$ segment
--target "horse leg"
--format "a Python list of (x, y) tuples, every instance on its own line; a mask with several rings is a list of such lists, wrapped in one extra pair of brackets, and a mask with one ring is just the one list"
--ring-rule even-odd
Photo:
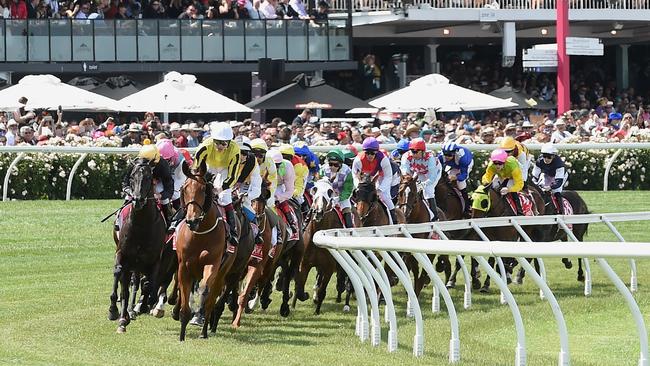
[(152, 281), (152, 277), (149, 273), (148, 275), (142, 277), (141, 286), (141, 295), (138, 304), (137, 309), (133, 309), (136, 314), (147, 314), (149, 311), (151, 294), (155, 285), (154, 285)]
[(216, 301), (216, 304), (213, 304), (213, 309), (209, 313), (206, 305), (206, 317), (203, 325), (207, 330), (208, 321), (209, 323), (211, 333), (216, 333), (217, 327), (224, 310), (225, 310), (225, 305), (227, 298), (230, 293), (230, 288), (226, 288), (222, 293)]
[(567, 269), (571, 269), (573, 265), (570, 259), (568, 258), (562, 258), (562, 262), (564, 265), (566, 270)]
[(129, 300), (129, 284), (130, 280), (129, 271), (123, 269), (121, 275), (120, 281), (121, 289), (122, 305), (122, 309), (118, 323), (118, 327), (117, 332), (122, 333), (126, 332), (126, 327), (130, 322), (130, 317), (128, 312)]
[(578, 265), (577, 280), (580, 282), (584, 282), (585, 278), (584, 279), (584, 274), (582, 266), (582, 258), (578, 258)]
[(177, 303), (178, 299), (178, 282), (176, 273), (174, 273), (173, 278), (173, 284), (171, 293), (167, 300), (168, 304), (170, 305), (174, 305)]
[(337, 292), (336, 303), (340, 303), (342, 300), (342, 294), (345, 290), (345, 287), (346, 275), (338, 263), (337, 262), (336, 275), (336, 288)]
[(137, 294), (140, 288), (140, 284), (142, 279), (139, 273), (133, 272), (131, 275), (130, 283), (131, 291), (131, 297), (128, 310), (131, 319), (135, 320), (137, 315), (140, 308), (140, 304), (137, 300)]
[(471, 258), (471, 269), (472, 284), (472, 288), (476, 290), (481, 288), (480, 276), (480, 270), (478, 267), (478, 262), (473, 258)]
[[(191, 325), (202, 326), (205, 321), (205, 302), (208, 295), (209, 289), (207, 285), (207, 276), (206, 279), (206, 283), (198, 288), (196, 292), (199, 292), (199, 303), (198, 308), (196, 312), (194, 312), (193, 316), (190, 322)], [(190, 304), (192, 301), (190, 298)]]
[[(311, 263), (307, 263), (304, 259), (300, 264), (298, 272), (295, 277), (295, 288), (296, 294), (293, 301), (292, 306), (295, 310), (296, 302), (298, 299), (302, 302), (306, 301), (310, 296), (304, 291), (305, 283), (310, 271), (313, 266)], [(315, 282), (318, 284), (318, 280)]]
[(272, 301), (270, 297), (273, 290), (273, 285), (271, 281), (268, 281), (260, 290), (260, 305), (262, 310), (266, 310)]
[(235, 317), (232, 323), (232, 327), (236, 329), (240, 327), (241, 322), (241, 318), (247, 304), (247, 300), (249, 295), (253, 289), (258, 280), (260, 276), (261, 268), (260, 268), (263, 264), (256, 266), (248, 266), (248, 269), (245, 280), (245, 286), (243, 290), (239, 295), (237, 299), (237, 303), (238, 307), (236, 312)]
[(322, 277), (321, 282), (317, 291), (315, 302), (316, 307), (315, 314), (318, 315), (321, 313), (321, 307), (326, 295), (327, 287), (331, 278), (333, 274), (333, 270), (329, 269), (322, 273)]
[[(486, 274), (486, 278), (483, 284), (483, 286), (480, 290), (480, 292), (485, 293), (489, 292), (490, 284), (490, 276)], [(496, 259), (494, 257), (490, 257), (488, 260), (488, 263), (490, 267), (495, 268)]]
[(451, 271), (451, 265), (449, 269), (451, 274), (447, 276), (447, 280), (446, 285), (447, 288), (455, 288), (456, 285), (457, 275), (460, 270), (460, 263), (458, 259), (456, 259), (455, 264), (453, 271)]
[(353, 291), (352, 284), (352, 283), (349, 277), (346, 277), (345, 282), (346, 295), (345, 299), (345, 303), (343, 309), (344, 312), (349, 312), (351, 308), (350, 305), (350, 299)]
[(117, 320), (119, 316), (117, 305), (118, 294), (117, 293), (119, 282), (121, 275), (122, 271), (122, 267), (119, 263), (121, 258), (118, 252), (116, 255), (116, 262), (113, 275), (114, 275), (114, 280), (113, 285), (112, 292), (110, 296), (110, 304), (108, 314), (108, 319), (111, 321)]
[(190, 306), (190, 296), (192, 288), (192, 281), (188, 270), (181, 264), (178, 269), (177, 275), (177, 279), (179, 286), (180, 298), (174, 308), (179, 308), (179, 319), (181, 323), (181, 328), (179, 340), (184, 341), (185, 339), (187, 326), (192, 316)]

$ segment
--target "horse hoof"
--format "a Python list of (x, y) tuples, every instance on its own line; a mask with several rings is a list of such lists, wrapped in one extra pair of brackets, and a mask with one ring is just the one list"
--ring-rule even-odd
[(116, 333), (121, 334), (125, 333), (126, 331), (126, 327), (121, 325), (119, 326), (118, 327)]
[(519, 276), (517, 276), (514, 281), (514, 283), (518, 285), (522, 285), (523, 283), (523, 278)]
[(481, 288), (481, 284), (479, 280), (473, 279), (472, 282), (472, 288), (475, 290), (479, 290), (477, 289)]
[(571, 261), (567, 259), (563, 259), (562, 261), (565, 267), (565, 269), (570, 269), (574, 266), (573, 265)]
[(342, 301), (342, 299), (340, 295), (338, 296), (337, 297), (335, 301), (337, 303), (341, 303)]
[(577, 281), (582, 282), (584, 282), (585, 278), (584, 279), (584, 275), (580, 274), (577, 277)]
[(139, 314), (143, 312), (141, 311), (143, 306), (142, 307), (142, 303), (137, 303), (133, 308), (133, 310), (132, 311)]
[(152, 311), (152, 315), (156, 318), (163, 318), (165, 313), (164, 309), (153, 309)]
[(205, 320), (203, 316), (199, 314), (197, 314), (190, 320), (189, 324), (191, 325), (198, 326), (203, 326)]
[(344, 313), (346, 313), (350, 312), (351, 309), (349, 305), (344, 305), (343, 310)]
[(479, 291), (481, 293), (488, 293), (490, 292), (489, 287), (483, 286), (485, 287), (481, 287)]
[(132, 310), (133, 311), (128, 311), (129, 316), (131, 320), (136, 320), (137, 318), (137, 314), (136, 312)]
[(438, 272), (442, 272), (444, 271), (446, 267), (446, 263), (442, 261), (438, 260), (436, 264), (435, 269)]
[(171, 316), (173, 320), (178, 321), (180, 320), (179, 312), (173, 311), (172, 310), (172, 314)]
[[(297, 295), (298, 301), (299, 299), (302, 303), (303, 302), (309, 299), (309, 294), (305, 292), (301, 293), (303, 294)], [(314, 292), (314, 298), (316, 294)]]
[(282, 304), (280, 310), (280, 315), (285, 318), (289, 316), (290, 312), (289, 304)]
[(448, 281), (446, 285), (446, 288), (451, 289), (455, 288), (456, 284), (455, 281)]
[(108, 320), (113, 321), (117, 320), (119, 316), (119, 315), (118, 311), (116, 307), (114, 308), (110, 307), (112, 308), (109, 308), (108, 316)]

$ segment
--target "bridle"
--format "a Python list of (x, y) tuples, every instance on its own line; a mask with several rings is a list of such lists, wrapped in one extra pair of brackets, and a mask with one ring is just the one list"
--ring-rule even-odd
[[(151, 171), (152, 178), (151, 180), (151, 184), (148, 184), (149, 188), (147, 192), (144, 196), (143, 198), (138, 198), (132, 197), (132, 201), (144, 200), (145, 202), (151, 200), (156, 200), (155, 196), (153, 194), (154, 187), (153, 180), (153, 172)], [(137, 168), (144, 167), (150, 168), (148, 169), (152, 170), (150, 166), (147, 164), (135, 164), (136, 169)], [(133, 177), (133, 173), (140, 170), (133, 170), (131, 174), (131, 178)], [(132, 186), (131, 189), (133, 188)]]
[[(200, 209), (200, 213), (197, 217), (198, 223), (198, 227), (202, 223), (210, 208), (212, 204), (210, 196), (211, 196), (208, 191), (210, 184), (206, 182), (202, 182), (194, 177), (188, 178), (193, 180), (204, 187), (204, 197), (205, 197), (203, 205), (200, 204), (194, 199), (186, 203), (184, 201), (183, 194), (181, 194), (181, 205), (183, 209), (187, 212), (187, 210), (191, 205), (195, 205)], [(197, 232), (190, 229), (193, 233), (200, 235), (205, 234), (213, 230), (218, 225), (219, 219), (217, 219), (212, 227), (206, 231), (201, 232)], [(181, 188), (182, 193), (185, 189), (188, 181), (186, 181)], [(189, 228), (189, 224), (185, 223)]]
[[(406, 217), (410, 216), (415, 206), (414, 199), (410, 199), (410, 195), (406, 195), (406, 202), (397, 205), (401, 208), (405, 206), (405, 208), (404, 212)], [(412, 190), (410, 186), (411, 182), (411, 181), (404, 183), (406, 187), (403, 191), (400, 186), (400, 194), (408, 194), (405, 192), (407, 188), (408, 189)], [(417, 198), (418, 193), (417, 190), (417, 186), (416, 184), (415, 191), (415, 201)]]

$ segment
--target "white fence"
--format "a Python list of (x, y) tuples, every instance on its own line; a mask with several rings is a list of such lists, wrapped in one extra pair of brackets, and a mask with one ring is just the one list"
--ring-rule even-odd
[[(570, 357), (567, 327), (560, 307), (553, 293), (545, 281), (545, 271), (542, 258), (554, 258), (575, 257), (583, 258), (585, 269), (585, 296), (591, 295), (591, 274), (588, 257), (596, 258), (595, 260), (623, 297), (635, 321), (640, 343), (639, 365), (648, 366), (648, 345), (647, 332), (642, 314), (632, 294), (637, 288), (636, 266), (634, 260), (630, 259), (631, 275), (629, 291), (604, 258), (650, 258), (650, 243), (625, 243), (625, 239), (612, 223), (617, 222), (650, 220), (650, 212), (594, 214), (566, 216), (507, 217), (349, 229), (334, 229), (317, 232), (314, 238), (316, 245), (327, 248), (351, 279), (357, 299), (358, 309), (356, 332), (363, 342), (370, 338), (372, 346), (378, 346), (381, 341), (381, 330), (378, 301), (375, 284), (380, 289), (386, 300), (385, 319), (388, 324), (388, 352), (394, 352), (397, 348), (397, 325), (395, 308), (387, 275), (376, 254), (378, 254), (398, 277), (408, 294), (407, 315), (415, 317), (416, 329), (413, 348), (414, 356), (424, 355), (424, 334), (422, 312), (414, 292), (406, 265), (398, 253), (411, 253), (431, 278), (434, 289), (432, 312), (440, 312), (440, 294), (442, 296), (450, 317), (451, 331), (449, 362), (454, 363), (460, 361), (460, 345), (458, 317), (449, 292), (435, 271), (431, 262), (425, 254), (443, 254), (456, 255), (463, 268), (465, 283), (464, 308), (471, 307), (471, 286), (462, 255), (472, 256), (494, 281), (501, 291), (502, 302), (508, 305), (513, 315), (517, 337), (515, 352), (515, 365), (522, 366), (526, 364), (526, 342), (523, 321), (515, 299), (507, 286), (504, 267), (500, 257), (515, 257), (540, 289), (540, 298), (548, 300), (556, 321), (560, 338), (559, 365), (570, 365)], [(620, 242), (578, 242), (568, 225), (582, 223), (601, 223), (607, 226)], [(558, 225), (573, 243), (552, 242), (548, 243), (532, 242), (521, 227), (529, 225)], [(514, 227), (527, 243), (489, 241), (481, 229), (504, 226)], [(445, 231), (473, 229), (484, 241), (470, 241), (448, 240)], [(413, 239), (412, 234), (436, 232), (442, 240)], [(539, 275), (524, 258), (538, 258), (541, 267)], [(500, 274), (490, 267), (485, 257), (496, 256)], [(367, 299), (370, 303), (370, 318), (368, 314)]]
[[(16, 167), (19, 161), (28, 153), (46, 153), (69, 154), (78, 154), (80, 156), (69, 173), (67, 181), (66, 200), (70, 200), (73, 180), (77, 169), (89, 154), (115, 154), (119, 155), (130, 154), (136, 154), (140, 148), (104, 147), (81, 147), (59, 146), (18, 146), (14, 147), (6, 146), (0, 146), (0, 153), (16, 153), (17, 155), (13, 161), (5, 174), (3, 186), (3, 201), (8, 201), (8, 191), (11, 173)], [(611, 168), (616, 160), (623, 150), (630, 149), (650, 149), (650, 143), (583, 143), (579, 144), (559, 144), (555, 146), (561, 150), (589, 150), (598, 149), (615, 150), (611, 157), (607, 159), (605, 172), (603, 179), (603, 190), (608, 191), (608, 178)], [(487, 151), (495, 149), (499, 145), (489, 144), (469, 144), (471, 145), (463, 145), (473, 151)], [(331, 150), (333, 146), (311, 146), (310, 149), (315, 152), (327, 152)], [(542, 146), (538, 144), (526, 144), (527, 147), (532, 150), (539, 150)], [(396, 144), (384, 144), (381, 146), (389, 151), (395, 149)], [(439, 150), (442, 144), (428, 144), (429, 149)], [(188, 149), (191, 153), (196, 149)]]
[[(556, 5), (556, 0), (447, 0), (394, 0), (390, 1), (380, 0), (352, 0), (354, 10), (371, 11), (383, 11), (395, 8), (406, 8), (410, 6), (417, 7), (426, 7), (444, 9), (480, 9), (489, 6), (498, 9), (522, 9), (526, 10), (545, 9), (555, 9)], [(650, 2), (646, 0), (575, 0), (569, 2), (569, 9), (650, 9)], [(346, 11), (346, 0), (333, 0), (332, 5), (332, 11)]]

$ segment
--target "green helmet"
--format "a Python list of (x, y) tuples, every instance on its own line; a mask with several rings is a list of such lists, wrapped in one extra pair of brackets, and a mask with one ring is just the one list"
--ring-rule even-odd
[(343, 152), (341, 150), (337, 149), (336, 149), (328, 152), (326, 156), (328, 160), (334, 160), (342, 162), (345, 160), (345, 156)]
[(356, 155), (355, 154), (355, 153), (348, 149), (344, 149), (342, 152), (345, 159), (354, 159)]

